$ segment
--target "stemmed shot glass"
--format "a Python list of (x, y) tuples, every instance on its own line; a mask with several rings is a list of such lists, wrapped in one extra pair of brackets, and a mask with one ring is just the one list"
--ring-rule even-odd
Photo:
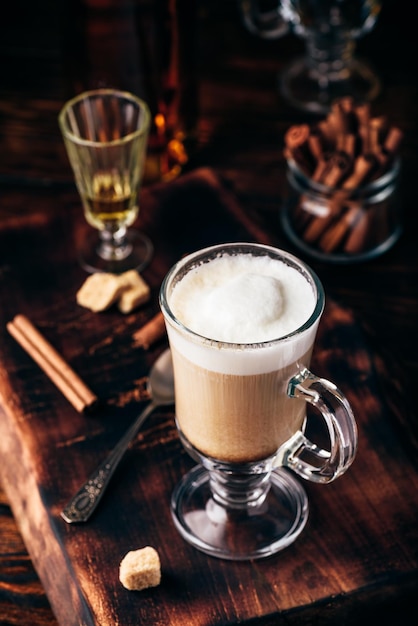
[(80, 244), (79, 253), (81, 265), (90, 273), (97, 271), (119, 273), (132, 269), (140, 270), (147, 265), (153, 255), (153, 244), (144, 234), (129, 228), (137, 218), (139, 210), (138, 202), (146, 155), (150, 125), (150, 112), (146, 103), (131, 93), (110, 89), (98, 89), (82, 93), (66, 103), (59, 114), (59, 123), (79, 194), (82, 200), (86, 221), (99, 232), (92, 231)]
[[(263, 21), (258, 12), (257, 24), (253, 19), (250, 30), (265, 38), (281, 37), (283, 21), (289, 25), (292, 32), (305, 41), (306, 51), (305, 55), (292, 61), (282, 73), (279, 81), (281, 94), (294, 106), (302, 110), (322, 114), (327, 112), (333, 100), (349, 95), (357, 102), (371, 101), (379, 94), (381, 87), (379, 78), (369, 65), (355, 56), (356, 41), (374, 28), (381, 9), (380, 0), (291, 0), (278, 0), (276, 13), (278, 22), (273, 21), (271, 7), (267, 13), (269, 17)], [(258, 28), (258, 23), (263, 23), (263, 29)], [(248, 19), (244, 21), (248, 29)], [(260, 4), (257, 0), (252, 3)]]

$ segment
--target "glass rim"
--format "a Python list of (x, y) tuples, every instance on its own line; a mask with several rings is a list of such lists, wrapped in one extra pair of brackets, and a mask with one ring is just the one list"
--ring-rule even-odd
[[(294, 255), (279, 248), (266, 244), (247, 242), (232, 242), (209, 246), (191, 253), (177, 261), (166, 274), (161, 285), (159, 295), (159, 302), (162, 313), (169, 323), (183, 334), (187, 334), (199, 343), (203, 343), (207, 346), (219, 348), (223, 346), (231, 350), (248, 350), (272, 347), (289, 340), (311, 329), (321, 316), (325, 306), (325, 294), (323, 286), (318, 276), (309, 265)], [(316, 301), (314, 309), (306, 321), (291, 332), (276, 338), (257, 342), (229, 342), (210, 338), (196, 332), (189, 328), (178, 319), (173, 312), (167, 300), (167, 291), (172, 285), (173, 280), (181, 269), (196, 267), (198, 261), (202, 259), (210, 252), (215, 256), (211, 257), (216, 259), (216, 253), (233, 249), (248, 254), (253, 249), (266, 252), (266, 255), (279, 261), (285, 262), (290, 266), (296, 269), (302, 269), (305, 277), (309, 277), (310, 283), (315, 289)]]
[[(151, 113), (148, 105), (143, 99), (128, 91), (124, 90), (109, 88), (100, 88), (83, 91), (65, 102), (58, 115), (58, 120), (61, 132), (65, 138), (76, 144), (82, 146), (99, 148), (130, 142), (133, 138), (145, 135), (149, 132), (151, 120)], [(128, 133), (116, 139), (104, 141), (97, 141), (80, 137), (73, 133), (69, 128), (66, 119), (67, 114), (76, 104), (84, 100), (96, 98), (101, 96), (113, 96), (135, 103), (144, 114), (141, 126), (135, 130)]]

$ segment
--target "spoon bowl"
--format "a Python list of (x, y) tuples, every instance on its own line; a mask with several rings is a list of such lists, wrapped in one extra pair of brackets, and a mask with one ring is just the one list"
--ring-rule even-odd
[(147, 385), (151, 400), (151, 403), (154, 407), (168, 405), (174, 403), (174, 376), (172, 362), (171, 352), (168, 348), (160, 355), (153, 365), (150, 372)]
[(151, 400), (122, 437), (107, 457), (89, 477), (79, 490), (69, 501), (61, 513), (61, 517), (68, 523), (86, 522), (92, 515), (103, 495), (119, 463), (130, 444), (147, 418), (158, 407), (174, 403), (174, 380), (171, 353), (168, 348), (157, 359), (151, 369), (148, 381), (148, 390), (150, 394)]

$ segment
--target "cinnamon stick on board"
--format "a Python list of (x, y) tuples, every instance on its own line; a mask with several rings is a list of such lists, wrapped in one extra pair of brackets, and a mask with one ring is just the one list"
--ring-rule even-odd
[(162, 313), (158, 312), (154, 317), (150, 319), (147, 323), (133, 334), (133, 338), (135, 347), (141, 347), (146, 350), (154, 343), (163, 338), (166, 332), (165, 321)]
[(97, 402), (98, 398), (86, 385), (71, 367), (47, 340), (43, 336), (27, 317), (21, 314), (15, 316), (13, 320), (7, 323), (7, 330), (42, 369), (63, 394), (79, 412), (82, 412)]

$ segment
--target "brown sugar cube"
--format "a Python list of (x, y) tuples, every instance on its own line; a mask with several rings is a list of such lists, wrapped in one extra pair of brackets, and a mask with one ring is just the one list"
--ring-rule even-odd
[(119, 282), (123, 289), (118, 300), (118, 308), (123, 313), (129, 313), (141, 305), (146, 303), (150, 297), (150, 289), (148, 285), (136, 270), (131, 270), (119, 276)]
[(120, 564), (119, 573), (119, 577), (120, 581), (125, 588), (129, 590), (142, 590), (151, 587), (159, 586), (161, 579), (161, 566), (158, 552), (151, 545), (140, 549), (128, 552), (122, 560)]
[(119, 283), (118, 276), (108, 273), (95, 273), (88, 276), (76, 295), (76, 300), (79, 305), (95, 312), (103, 311), (110, 307), (119, 297), (125, 287)]
[(143, 279), (140, 275), (137, 270), (133, 269), (118, 275), (118, 280), (121, 285), (127, 288), (133, 286), (144, 283)]
[(118, 301), (118, 306), (119, 310), (123, 313), (129, 313), (141, 305), (146, 303), (150, 297), (150, 290), (147, 284), (143, 284), (145, 285), (133, 286), (123, 291)]

